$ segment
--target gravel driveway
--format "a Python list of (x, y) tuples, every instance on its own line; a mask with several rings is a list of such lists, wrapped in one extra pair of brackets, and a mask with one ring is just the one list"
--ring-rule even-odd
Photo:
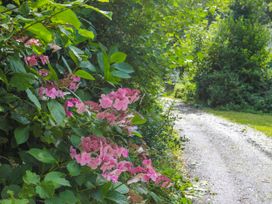
[(215, 204), (272, 204), (272, 139), (267, 137), (261, 133), (247, 127), (233, 123), (212, 115), (180, 104), (175, 111), (181, 118), (177, 119), (176, 128), (180, 130), (180, 134), (187, 137), (188, 141), (185, 145), (184, 158), (186, 167), (191, 177), (195, 177), (208, 182), (209, 193), (201, 198), (195, 200), (194, 203), (200, 204), (206, 204), (210, 203)]

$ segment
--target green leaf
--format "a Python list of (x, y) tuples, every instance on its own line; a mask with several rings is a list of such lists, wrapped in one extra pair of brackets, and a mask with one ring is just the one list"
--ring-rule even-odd
[(37, 185), (40, 183), (40, 176), (35, 173), (31, 172), (32, 171), (27, 170), (25, 176), (23, 178), (24, 183), (28, 184), (32, 184)]
[(25, 199), (2, 199), (4, 200), (0, 200), (0, 204), (29, 204), (29, 200)]
[(36, 148), (33, 148), (29, 150), (28, 153), (41, 162), (49, 164), (52, 164), (57, 162), (55, 158), (53, 157), (49, 151)]
[(136, 113), (135, 111), (134, 116), (131, 122), (133, 125), (141, 125), (145, 123), (146, 123), (147, 120), (140, 114), (137, 112)]
[(76, 176), (80, 175), (80, 168), (78, 164), (74, 161), (70, 161), (67, 165), (66, 167), (68, 171), (71, 176)]
[(36, 23), (32, 25), (31, 24), (27, 24), (25, 27), (27, 30), (28, 31), (34, 34), (38, 39), (42, 39), (44, 41), (48, 43), (52, 41), (53, 39), (53, 37), (51, 33), (43, 24), (39, 23)]
[(79, 67), (84, 69), (88, 69), (89, 71), (96, 72), (96, 69), (94, 65), (88, 61), (81, 61), (79, 65)]
[(23, 63), (21, 59), (17, 56), (8, 56), (7, 59), (8, 62), (10, 67), (13, 72), (24, 73), (26, 73), (26, 71)]
[(35, 79), (33, 75), (28, 73), (15, 73), (12, 77), (10, 81), (10, 86), (14, 87), (19, 91), (23, 91), (29, 88), (31, 88), (33, 83), (34, 83)]
[(71, 186), (69, 182), (69, 181), (64, 178), (65, 176), (65, 174), (60, 172), (55, 171), (51, 171), (53, 172), (50, 172), (45, 176), (44, 181), (51, 181), (53, 184), (55, 188), (56, 189), (60, 187), (61, 186)]
[(123, 62), (124, 63), (117, 63), (112, 65), (112, 67), (113, 67), (118, 70), (122, 72), (129, 73), (133, 73), (134, 71), (133, 67), (132, 66), (128, 64)]
[(28, 97), (38, 109), (39, 110), (41, 110), (41, 105), (37, 97), (36, 98), (36, 94), (35, 96), (30, 89), (27, 89), (26, 92)]
[(124, 195), (116, 191), (111, 191), (111, 192), (107, 194), (106, 198), (111, 201), (112, 201), (117, 204), (129, 204), (128, 199), (127, 201), (127, 196)]
[(82, 61), (82, 59), (80, 55), (83, 55), (84, 53), (82, 50), (74, 46), (69, 46), (69, 54), (73, 61), (77, 64)]
[(66, 116), (63, 106), (58, 102), (54, 100), (52, 100), (48, 102), (47, 106), (53, 118), (59, 126), (62, 122), (63, 122)]
[(4, 187), (1, 192), (1, 197), (4, 198), (9, 198), (11, 193), (12, 194), (15, 196), (18, 196), (18, 194), (21, 190), (21, 187), (17, 185), (11, 184), (12, 185), (8, 185), (4, 186)]
[(104, 76), (105, 80), (109, 80), (110, 78), (110, 65), (108, 57), (106, 53), (101, 52), (97, 54), (98, 62), (100, 69), (104, 72)]
[(62, 202), (62, 204), (75, 204), (79, 201), (78, 200), (75, 196), (73, 192), (69, 190), (66, 190), (62, 192), (59, 194), (59, 196)]
[(2, 70), (1, 68), (0, 70), (0, 80), (4, 82), (6, 84), (8, 84), (8, 82), (7, 78), (5, 74)]
[(122, 184), (119, 182), (117, 183), (115, 183), (113, 187), (115, 191), (116, 191), (122, 194), (127, 194), (129, 192), (129, 188), (124, 184)]
[(50, 181), (51, 182), (42, 181), (40, 185), (36, 186), (36, 193), (43, 199), (49, 198), (53, 197), (55, 190), (54, 184)]
[(29, 126), (25, 126), (27, 127), (19, 127), (15, 129), (14, 133), (16, 141), (17, 144), (19, 145), (24, 143), (28, 140), (29, 136), (29, 132), (30, 130)]
[(79, 29), (81, 25), (81, 23), (78, 18), (76, 14), (70, 9), (63, 11), (56, 15), (51, 18), (51, 21), (58, 24), (65, 24), (72, 25), (77, 29)]
[(110, 63), (121, 63), (125, 61), (127, 56), (125, 53), (121, 52), (116, 52), (112, 54), (110, 58)]
[(78, 32), (81, 36), (92, 39), (94, 39), (94, 35), (95, 36), (93, 32), (85, 29), (79, 29)]
[(89, 73), (83, 70), (79, 70), (74, 73), (74, 74), (79, 77), (90, 80), (95, 80), (95, 78)]
[(112, 12), (104, 11), (90, 5), (84, 4), (85, 5), (81, 5), (85, 8), (91, 9), (103, 15), (109, 19), (112, 20)]
[(162, 199), (156, 194), (153, 192), (148, 193), (150, 194), (152, 198), (155, 202), (155, 203), (159, 203), (157, 204), (162, 203)]
[(128, 74), (124, 72), (120, 71), (113, 71), (111, 74), (116, 77), (126, 79), (128, 79), (132, 77)]

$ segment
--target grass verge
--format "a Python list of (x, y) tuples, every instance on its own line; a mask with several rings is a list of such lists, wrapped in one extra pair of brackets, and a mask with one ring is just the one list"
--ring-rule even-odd
[(250, 126), (251, 127), (262, 132), (268, 136), (272, 137), (272, 116), (271, 114), (251, 113), (240, 112), (228, 111), (223, 111), (208, 109), (206, 109), (206, 111), (215, 115), (218, 116), (222, 117), (231, 121), (234, 122)]

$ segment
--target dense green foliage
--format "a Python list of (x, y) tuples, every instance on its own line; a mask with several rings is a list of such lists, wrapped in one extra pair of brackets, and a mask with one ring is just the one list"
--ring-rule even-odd
[[(269, 27), (270, 18), (271, 14), (269, 10), (269, 2), (256, 0), (244, 1), (233, 0), (232, 2), (222, 1), (228, 9), (217, 9), (212, 17), (208, 13), (200, 23), (196, 22), (195, 25), (196, 29), (190, 29), (194, 36), (193, 39), (186, 37), (183, 43), (191, 43), (192, 50), (189, 51), (191, 58), (188, 64), (184, 65), (181, 77), (182, 86), (177, 91), (175, 95), (189, 101), (197, 101), (213, 107), (227, 107), (233, 109), (256, 110), (267, 112), (271, 112), (271, 62), (270, 45), (271, 37)], [(203, 6), (202, 9), (207, 9)]]
[[(167, 33), (167, 21), (161, 29), (164, 16), (171, 12), (171, 6), (178, 7), (174, 1), (169, 2), (169, 6), (165, 11), (160, 9), (154, 13), (154, 8), (160, 8), (158, 2), (152, 1), (147, 5), (139, 1), (123, 2), (114, 2), (106, 4), (104, 0), (86, 2), (81, 0), (67, 2), (46, 0), (28, 1), (13, 0), (15, 1), (0, 1), (1, 30), (0, 35), (0, 122), (0, 175), (1, 203), (138, 203), (191, 203), (185, 198), (184, 191), (187, 185), (175, 163), (173, 150), (178, 151), (180, 142), (178, 138), (173, 137), (172, 122), (167, 115), (162, 113), (162, 108), (155, 101), (161, 89), (161, 82), (168, 77), (167, 54), (168, 36), (161, 40), (161, 36)], [(94, 140), (99, 137), (101, 148), (92, 153), (93, 157), (103, 150), (113, 159), (127, 159), (120, 164), (120, 169), (126, 169), (125, 164), (146, 165), (150, 172), (149, 176), (144, 172), (128, 181), (131, 175), (125, 170), (116, 183), (116, 178), (104, 172), (103, 168), (112, 168), (108, 162), (104, 167), (96, 168), (90, 162), (87, 167), (83, 156), (86, 150), (83, 142), (85, 138)], [(165, 179), (150, 166), (148, 158), (152, 158), (157, 170), (171, 179), (172, 187), (168, 181), (163, 186), (157, 178)], [(121, 156), (109, 151), (115, 148), (122, 152)], [(150, 182), (133, 182), (143, 179), (144, 174)], [(155, 34), (151, 31), (162, 29), (160, 34)], [(129, 87), (134, 89), (119, 89), (119, 87)], [(148, 178), (152, 175), (154, 183)], [(94, 134), (98, 137), (86, 137)], [(129, 157), (125, 150), (129, 149)], [(133, 126), (139, 126), (139, 131)], [(84, 158), (89, 161), (89, 156)]]

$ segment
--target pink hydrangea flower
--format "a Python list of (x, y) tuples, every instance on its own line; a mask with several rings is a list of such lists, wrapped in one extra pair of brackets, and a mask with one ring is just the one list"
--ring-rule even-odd
[(53, 83), (49, 83), (45, 86), (47, 87), (40, 87), (39, 90), (39, 95), (41, 99), (45, 100), (49, 98), (52, 99), (60, 98), (64, 98), (64, 92), (58, 89), (57, 86), (56, 87)]
[(121, 100), (117, 98), (114, 102), (113, 106), (116, 110), (120, 111), (120, 110), (124, 111), (127, 110), (129, 102), (129, 99), (127, 98), (125, 98)]
[(128, 171), (132, 175), (134, 175), (134, 177), (128, 181), (129, 184), (141, 181), (144, 182), (148, 182), (153, 181), (154, 183), (163, 187), (171, 187), (170, 179), (156, 172), (154, 168), (150, 159), (146, 159), (142, 161), (142, 166), (134, 167), (132, 163), (122, 159), (128, 157), (128, 150), (115, 144), (110, 143), (107, 139), (103, 137), (90, 136), (82, 138), (80, 145), (81, 153), (77, 154), (76, 150), (72, 146), (70, 149), (70, 154), (71, 158), (76, 160), (80, 165), (89, 167), (92, 169), (100, 169), (104, 178), (109, 181), (117, 182), (121, 174)]
[(42, 64), (44, 65), (49, 63), (49, 57), (45, 55), (40, 55), (39, 58), (40, 59)]
[(37, 66), (38, 65), (37, 56), (36, 55), (32, 55), (30, 56), (26, 56), (24, 59), (25, 63), (29, 66)]
[(32, 38), (28, 40), (25, 44), (27, 46), (41, 46), (41, 44), (39, 40), (39, 39)]
[(105, 109), (108, 108), (110, 108), (112, 106), (113, 102), (113, 100), (108, 96), (103, 94), (101, 97), (100, 102), (100, 106)]
[[(66, 101), (64, 105), (64, 107), (66, 114), (66, 116), (69, 117), (73, 116), (73, 113), (68, 109), (75, 107), (77, 108), (77, 112), (81, 114), (82, 113), (85, 111), (85, 107), (84, 105), (79, 99), (75, 98), (71, 98), (67, 100)], [(81, 106), (83, 105), (84, 107)]]
[(48, 70), (44, 69), (39, 69), (41, 70), (38, 70), (39, 75), (43, 77), (49, 76), (47, 75), (49, 74)]
[(101, 108), (99, 104), (95, 102), (91, 101), (85, 101), (84, 104), (89, 107), (89, 109), (95, 112), (97, 112), (101, 110)]

